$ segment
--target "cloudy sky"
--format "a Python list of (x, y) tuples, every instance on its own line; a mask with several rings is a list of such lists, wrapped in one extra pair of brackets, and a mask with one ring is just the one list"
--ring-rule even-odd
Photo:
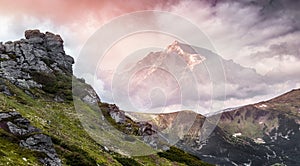
[[(231, 59), (242, 66), (254, 69), (258, 74), (262, 75), (266, 78), (265, 83), (272, 86), (273, 91), (268, 91), (261, 93), (254, 93), (246, 98), (240, 99), (237, 97), (228, 98), (227, 103), (227, 107), (250, 103), (270, 98), (294, 88), (300, 88), (300, 18), (300, 1), (288, 0), (243, 0), (239, 1), (227, 0), (220, 1), (216, 0), (190, 1), (192, 0), (180, 1), (167, 1), (163, 0), (143, 1), (138, 0), (126, 1), (91, 1), (85, 1), (81, 0), (73, 1), (63, 1), (55, 0), (49, 1), (27, 0), (17, 2), (6, 0), (0, 0), (0, 18), (1, 22), (0, 31), (0, 41), (16, 40), (25, 36), (23, 34), (26, 29), (39, 29), (43, 32), (50, 31), (61, 35), (65, 42), (65, 51), (76, 59), (79, 55), (81, 49), (90, 36), (103, 25), (109, 23), (111, 19), (132, 12), (147, 10), (152, 10), (172, 12), (185, 18), (197, 26), (204, 32), (214, 46), (217, 53), (225, 59)], [(144, 22), (147, 23), (146, 17)]]

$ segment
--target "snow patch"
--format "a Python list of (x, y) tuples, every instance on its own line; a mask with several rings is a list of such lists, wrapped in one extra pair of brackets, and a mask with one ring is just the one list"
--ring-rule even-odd
[(191, 69), (189, 70), (193, 70), (194, 66), (198, 64), (199, 64), (205, 60), (207, 59), (199, 54), (195, 53), (189, 53), (184, 51), (181, 47), (179, 42), (177, 41), (175, 41), (175, 42), (168, 46), (168, 48), (166, 50), (167, 53), (171, 53), (173, 52), (177, 54), (183, 58), (187, 64), (187, 66)]
[(231, 136), (236, 137), (243, 135), (241, 134), (243, 133), (235, 133)]
[(261, 108), (264, 108), (269, 107), (265, 104), (262, 104), (257, 107)]
[(261, 138), (257, 138), (253, 140), (255, 141), (254, 142), (258, 144), (264, 144), (266, 142)]

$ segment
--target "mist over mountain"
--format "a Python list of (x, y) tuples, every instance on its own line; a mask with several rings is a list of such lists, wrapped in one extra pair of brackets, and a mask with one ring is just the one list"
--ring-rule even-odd
[[(123, 61), (119, 68), (114, 71), (102, 69), (98, 71), (97, 76), (102, 83), (100, 96), (110, 102), (117, 103), (122, 109), (129, 110), (136, 112), (140, 110), (153, 113), (185, 110), (193, 110), (199, 113), (204, 114), (219, 111), (228, 107), (235, 107), (234, 102), (230, 103), (231, 99), (240, 101), (270, 94), (274, 85), (268, 84), (265, 77), (259, 74), (253, 69), (244, 67), (230, 60), (226, 60), (217, 54), (205, 49), (174, 41), (171, 45), (167, 46), (163, 51), (155, 52), (151, 52), (142, 58), (136, 58), (135, 60)], [(216, 103), (223, 106), (218, 108), (212, 108), (212, 103)]]

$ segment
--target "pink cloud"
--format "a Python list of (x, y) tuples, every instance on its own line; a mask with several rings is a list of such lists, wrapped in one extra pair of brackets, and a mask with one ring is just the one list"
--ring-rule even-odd
[(158, 5), (161, 8), (167, 7), (176, 4), (178, 0), (171, 0), (167, 1), (161, 0), (146, 1), (132, 0), (122, 1), (96, 0), (86, 1), (82, 0), (70, 1), (71, 0), (63, 1), (58, 0), (48, 1), (30, 0), (18, 1), (18, 2), (6, 0), (0, 0), (0, 13), (7, 15), (22, 15), (24, 14), (40, 18), (45, 18), (49, 19), (58, 24), (64, 24), (76, 22), (82, 22), (86, 21), (87, 17), (92, 16), (100, 20), (107, 19), (127, 13), (142, 10), (148, 10), (157, 9)]

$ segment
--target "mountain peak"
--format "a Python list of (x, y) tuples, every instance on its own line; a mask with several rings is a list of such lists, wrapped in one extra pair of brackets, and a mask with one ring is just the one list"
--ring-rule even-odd
[(176, 40), (172, 43), (172, 44), (167, 47), (166, 50), (167, 53), (174, 52), (174, 51), (181, 52), (182, 53), (186, 51), (187, 50), (185, 50), (181, 47), (184, 45)]
[(174, 51), (178, 51), (187, 53), (192, 54), (197, 54), (197, 53), (193, 47), (191, 45), (179, 42), (180, 41), (175, 40), (172, 44), (167, 47), (166, 50), (168, 53)]
[(176, 40), (172, 43), (172, 44), (167, 47), (165, 51), (168, 54), (176, 54), (180, 56), (184, 59), (187, 64), (188, 67), (192, 70), (193, 70), (194, 66), (203, 62), (206, 58), (197, 53), (193, 47), (187, 44), (181, 43)]

